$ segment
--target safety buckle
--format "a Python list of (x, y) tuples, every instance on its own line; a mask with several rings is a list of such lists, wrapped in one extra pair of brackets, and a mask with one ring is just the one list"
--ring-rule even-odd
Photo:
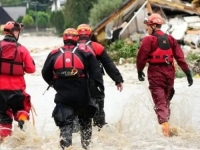
[(79, 71), (75, 68), (74, 67), (71, 71), (71, 75), (76, 75), (78, 72)]
[(168, 55), (163, 56), (165, 57), (165, 61), (169, 66), (170, 64)]

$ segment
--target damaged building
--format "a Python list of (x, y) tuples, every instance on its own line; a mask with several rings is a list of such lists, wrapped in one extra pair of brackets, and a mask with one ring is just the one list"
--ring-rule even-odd
[(200, 47), (200, 19), (199, 15), (200, 13), (199, 9), (194, 8), (191, 4), (185, 1), (177, 0), (127, 0), (112, 14), (110, 15), (93, 28), (93, 36), (98, 42), (102, 42), (108, 40), (112, 42), (118, 39), (126, 39), (128, 38), (133, 41), (139, 41), (142, 37), (146, 35), (145, 24), (144, 26), (143, 21), (146, 16), (148, 12), (153, 13), (159, 13), (164, 19), (164, 23), (161, 29), (165, 32), (172, 35), (178, 42), (196, 49)]

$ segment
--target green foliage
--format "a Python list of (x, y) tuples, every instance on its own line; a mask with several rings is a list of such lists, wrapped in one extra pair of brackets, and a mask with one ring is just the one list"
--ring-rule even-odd
[(19, 16), (17, 20), (17, 22), (21, 23), (23, 19), (23, 16)]
[(177, 67), (175, 74), (175, 77), (178, 78), (186, 77), (185, 73), (184, 73), (180, 67)]
[(48, 22), (46, 20), (43, 16), (39, 16), (41, 17), (38, 17), (37, 21), (38, 27), (43, 27), (43, 28), (48, 26)]
[(23, 18), (22, 23), (23, 23), (25, 27), (30, 27), (34, 25), (34, 21), (32, 17), (29, 15), (25, 15)]
[[(51, 0), (37, 0), (38, 2), (42, 4), (46, 4), (50, 3)], [(57, 1), (58, 1), (59, 0), (57, 0)]]
[(57, 12), (52, 12), (50, 15), (50, 22), (53, 27), (55, 27), (59, 34), (63, 33), (64, 29), (65, 22), (63, 12), (61, 11), (55, 11)]
[(139, 44), (140, 43), (130, 43), (129, 41), (129, 43), (124, 40), (118, 40), (114, 42), (111, 45), (107, 46), (107, 50), (109, 54), (113, 61), (118, 61), (120, 57), (121, 58), (126, 58), (124, 59), (130, 58), (134, 58), (134, 62), (136, 57), (136, 56)]
[(51, 26), (54, 26), (56, 15), (57, 14), (53, 11), (50, 15), (49, 21)]
[(28, 9), (27, 14), (33, 18), (34, 20), (35, 22), (36, 20), (36, 15), (37, 13), (35, 11)]
[(189, 52), (186, 57), (187, 62), (192, 63), (197, 60), (200, 60), (200, 53)]
[[(190, 53), (187, 53), (186, 57), (186, 61), (189, 65), (190, 66), (190, 70), (191, 70), (193, 75), (195, 75), (199, 73), (199, 68), (198, 70), (199, 66), (199, 63), (197, 63), (199, 59), (200, 61), (200, 53), (194, 52), (196, 53), (192, 52), (188, 52)], [(177, 67), (175, 76), (178, 78), (186, 77), (185, 73), (182, 71), (180, 67)]]
[(96, 2), (98, 0), (81, 0), (77, 2), (78, 1), (71, 0), (67, 0), (67, 1), (64, 7), (64, 11), (62, 12), (64, 12), (65, 20), (66, 20), (65, 27), (66, 28), (70, 27), (77, 28), (78, 25), (84, 23), (89, 23), (89, 11), (92, 7), (92, 3)]
[(113, 1), (105, 0), (98, 0), (98, 2), (94, 4), (92, 9), (90, 11), (90, 17), (89, 19), (91, 24), (94, 26), (99, 23), (99, 22), (110, 14), (114, 11), (121, 5), (124, 0), (111, 0)]
[(26, 4), (22, 1), (24, 0), (13, 0), (15, 1), (11, 0), (2, 0), (0, 1), (3, 6), (21, 6), (23, 3), (24, 5)]
[(47, 27), (49, 23), (49, 15), (47, 13), (43, 12), (42, 13), (41, 11), (37, 13), (37, 19), (38, 27)]

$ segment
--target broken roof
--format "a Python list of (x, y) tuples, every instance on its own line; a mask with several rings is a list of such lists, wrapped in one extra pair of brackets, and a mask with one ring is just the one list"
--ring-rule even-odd
[(26, 7), (3, 7), (7, 13), (11, 16), (14, 21), (18, 21), (17, 20), (21, 15), (23, 17), (26, 13)]
[(113, 18), (117, 17), (120, 13), (126, 9), (137, 0), (125, 0), (127, 1), (123, 2), (121, 6), (110, 15), (102, 20), (102, 21), (97, 24), (93, 29), (93, 33), (97, 32), (107, 25), (109, 21), (112, 21), (113, 19)]
[[(113, 13), (109, 15), (100, 22), (94, 27), (92, 31), (94, 35), (95, 36), (99, 37), (98, 40), (102, 40), (103, 35), (104, 37), (105, 27), (120, 15), (124, 15), (128, 14), (130, 10), (136, 12), (138, 8), (139, 8), (144, 5), (143, 4), (148, 2), (153, 6), (158, 7), (162, 9), (163, 8), (168, 9), (173, 11), (177, 11), (184, 12), (188, 14), (195, 15), (195, 14), (199, 15), (200, 13), (200, 9), (199, 11), (190, 4), (181, 3), (180, 1), (176, 0), (170, 0), (172, 1), (166, 0), (126, 0), (120, 7), (116, 9)], [(124, 32), (125, 29), (123, 29), (120, 33)], [(124, 27), (126, 28), (129, 24), (129, 23)], [(135, 13), (134, 15), (136, 15)]]
[(199, 13), (196, 8), (192, 7), (192, 5), (188, 5), (183, 3), (169, 2), (171, 1), (161, 0), (147, 0), (149, 1), (151, 5), (160, 7), (165, 8), (167, 8), (173, 10), (178, 10), (186, 12), (190, 14), (199, 14)]
[(4, 8), (0, 6), (0, 22), (1, 26), (3, 24), (5, 24), (9, 21), (13, 21), (13, 20), (4, 9)]

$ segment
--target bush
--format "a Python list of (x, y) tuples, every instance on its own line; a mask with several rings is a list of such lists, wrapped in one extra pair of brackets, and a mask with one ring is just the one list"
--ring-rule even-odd
[(26, 27), (30, 27), (34, 25), (34, 21), (32, 17), (29, 15), (25, 15), (22, 20), (23, 25)]
[(23, 17), (24, 16), (19, 16), (17, 20), (17, 22), (22, 23)]
[(62, 11), (55, 11), (57, 12), (52, 12), (50, 15), (50, 22), (53, 27), (55, 27), (58, 32), (58, 34), (62, 34), (64, 30), (65, 23), (64, 16)]
[(49, 15), (47, 13), (43, 12), (38, 12), (37, 15), (37, 22), (39, 27), (47, 27), (49, 24)]
[[(188, 54), (187, 52), (186, 60), (192, 73), (194, 76), (198, 74), (200, 74), (200, 62), (199, 64), (200, 60), (200, 53), (189, 52)], [(176, 72), (175, 76), (178, 78), (186, 77), (185, 73), (183, 72), (179, 66), (178, 66), (176, 70)]]
[(36, 14), (38, 14), (34, 11), (29, 9), (27, 11), (27, 15), (31, 16), (33, 19), (35, 23), (36, 18)]
[(121, 5), (124, 0), (111, 0), (113, 1), (105, 0), (98, 0), (98, 2), (94, 4), (92, 9), (90, 11), (90, 15), (89, 19), (91, 24), (94, 26), (99, 23), (99, 22), (110, 14), (114, 11)]
[(188, 63), (192, 63), (196, 61), (196, 60), (200, 60), (200, 53), (189, 52), (186, 57), (186, 59)]
[(136, 59), (135, 59), (137, 54), (139, 43), (131, 43), (133, 42), (129, 43), (125, 41), (127, 40), (118, 40), (114, 42), (110, 45), (105, 47), (107, 47), (107, 52), (108, 52), (110, 57), (111, 57), (113, 61), (118, 61), (120, 57), (121, 58), (126, 58), (124, 59), (130, 58), (134, 58), (133, 61), (134, 63)]
[(180, 67), (177, 67), (175, 74), (175, 77), (178, 78), (186, 77), (185, 73), (184, 73)]

